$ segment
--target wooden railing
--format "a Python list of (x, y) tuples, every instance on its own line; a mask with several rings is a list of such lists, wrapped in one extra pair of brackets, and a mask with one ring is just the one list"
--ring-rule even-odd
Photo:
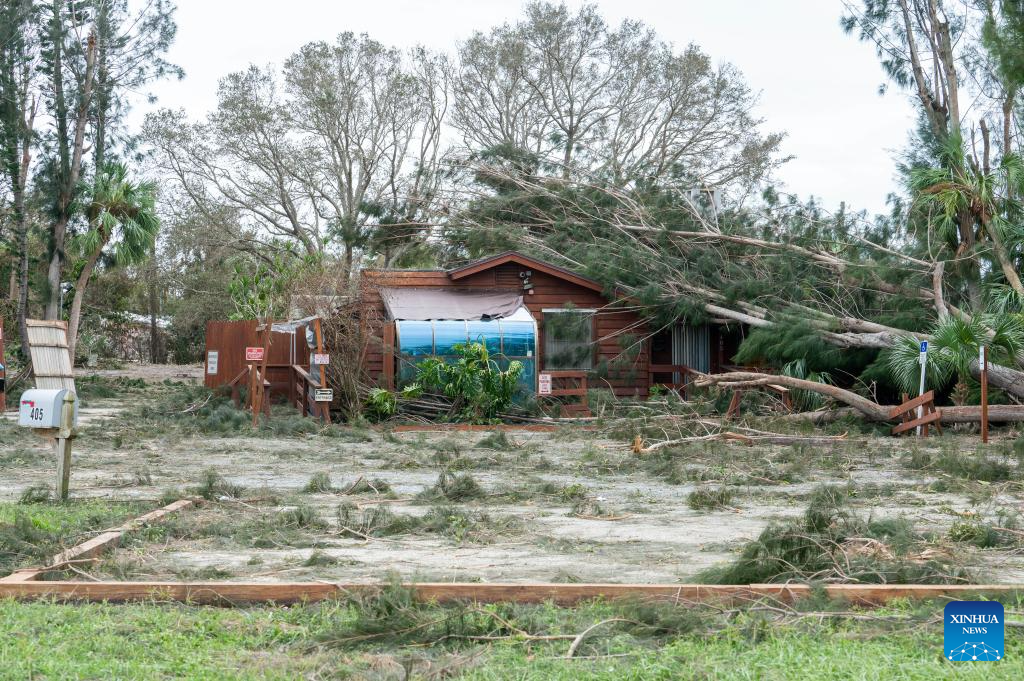
[(588, 417), (592, 416), (589, 406), (587, 372), (581, 371), (566, 371), (548, 371), (542, 372), (551, 376), (552, 384), (551, 397), (579, 397), (580, 401), (576, 403), (561, 404), (561, 417), (582, 416)]
[[(679, 394), (684, 400), (686, 397), (687, 386), (689, 382), (688, 377), (690, 373), (696, 373), (692, 369), (685, 365), (665, 364), (667, 365), (655, 364), (648, 365), (648, 377), (650, 386), (660, 385)], [(655, 381), (655, 374), (672, 374), (671, 382)]]
[(289, 402), (299, 410), (302, 415), (311, 414), (322, 419), (326, 423), (330, 423), (330, 403), (315, 401), (314, 396), (315, 390), (324, 388), (322, 383), (313, 378), (305, 368), (294, 364), (291, 368), (290, 388), (291, 392)]

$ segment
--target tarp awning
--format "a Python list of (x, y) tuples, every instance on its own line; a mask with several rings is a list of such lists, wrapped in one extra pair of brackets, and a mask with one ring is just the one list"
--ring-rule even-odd
[(522, 306), (523, 300), (522, 295), (513, 291), (439, 289), (412, 287), (404, 288), (381, 288), (380, 293), (390, 318), (397, 320), (474, 320), (511, 317)]
[(274, 322), (271, 327), (273, 332), (280, 333), (294, 333), (299, 326), (307, 326), (319, 317), (314, 315), (300, 319), (283, 322)]

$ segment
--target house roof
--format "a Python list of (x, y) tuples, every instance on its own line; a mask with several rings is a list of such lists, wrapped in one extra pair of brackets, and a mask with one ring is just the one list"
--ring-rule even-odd
[(515, 251), (507, 251), (502, 253), (475, 261), (447, 271), (449, 278), (455, 281), (492, 268), (508, 263), (514, 263), (570, 282), (597, 292), (603, 292), (603, 286), (597, 281), (577, 274), (569, 270), (525, 255)]

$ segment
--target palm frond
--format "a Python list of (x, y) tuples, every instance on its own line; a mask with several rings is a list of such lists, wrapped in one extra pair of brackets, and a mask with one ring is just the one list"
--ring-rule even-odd
[[(919, 358), (920, 354), (920, 341), (912, 336), (899, 336), (894, 346), (884, 352), (885, 361), (894, 382), (905, 392), (911, 395), (916, 394), (919, 386), (920, 368)], [(947, 383), (951, 374), (951, 368), (944, 357), (939, 352), (929, 352), (927, 359), (926, 387), (933, 388), (940, 388)]]

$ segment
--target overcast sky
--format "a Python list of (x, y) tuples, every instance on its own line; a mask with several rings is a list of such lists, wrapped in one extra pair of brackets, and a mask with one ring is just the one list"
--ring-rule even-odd
[[(795, 156), (779, 173), (786, 189), (804, 197), (814, 195), (833, 208), (845, 199), (850, 207), (884, 212), (886, 194), (894, 188), (894, 155), (905, 146), (914, 115), (907, 94), (893, 90), (881, 97), (877, 87), (886, 80), (871, 47), (843, 34), (839, 26), (842, 0), (600, 0), (596, 3), (609, 23), (615, 24), (627, 17), (642, 20), (679, 49), (694, 41), (716, 61), (734, 63), (761, 97), (759, 110), (767, 129), (788, 132), (783, 153)], [(214, 105), (217, 79), (250, 63), (279, 65), (306, 41), (332, 38), (341, 31), (365, 32), (384, 43), (406, 48), (420, 43), (432, 49), (449, 51), (473, 32), (520, 17), (522, 0), (178, 0), (178, 36), (169, 58), (187, 72), (183, 81), (157, 83), (152, 89), (160, 106), (183, 107), (194, 117), (201, 117)], [(137, 123), (152, 104), (138, 105), (131, 118)]]

